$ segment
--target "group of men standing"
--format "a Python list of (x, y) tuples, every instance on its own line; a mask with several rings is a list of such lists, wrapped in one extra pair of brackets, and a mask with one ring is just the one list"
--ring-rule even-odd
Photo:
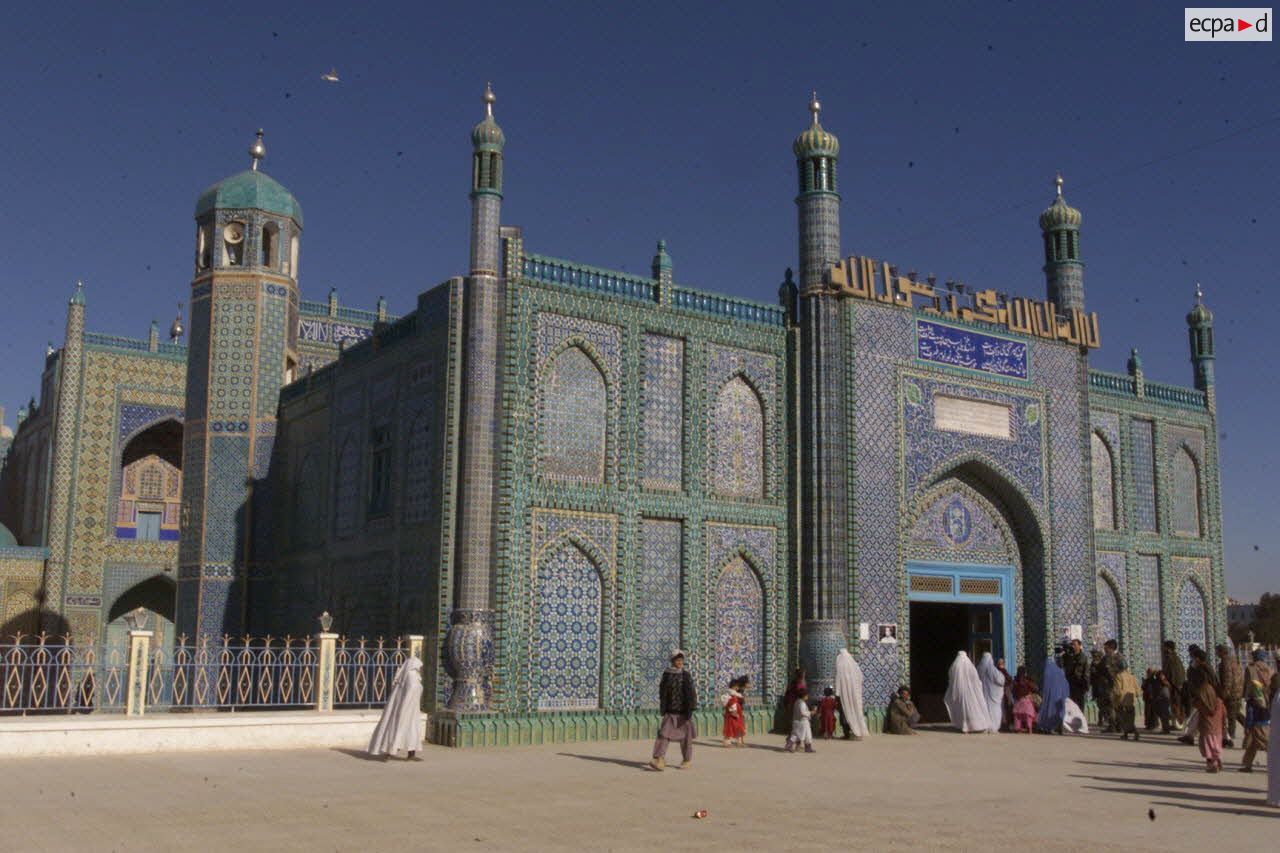
[(1084, 708), (1086, 695), (1092, 692), (1098, 711), (1098, 724), (1105, 732), (1120, 728), (1120, 722), (1112, 705), (1112, 693), (1117, 679), (1127, 668), (1127, 664), (1119, 652), (1117, 640), (1111, 639), (1106, 641), (1102, 651), (1095, 649), (1090, 657), (1086, 657), (1080, 640), (1073, 639), (1063, 654), (1061, 665), (1068, 684), (1070, 698), (1079, 708)]

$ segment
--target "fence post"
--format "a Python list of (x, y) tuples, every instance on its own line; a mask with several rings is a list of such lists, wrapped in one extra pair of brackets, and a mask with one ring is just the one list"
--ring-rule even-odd
[(149, 649), (153, 631), (138, 629), (128, 631), (129, 644), (128, 683), (126, 715), (143, 715), (145, 710), (148, 678)]
[(408, 644), (408, 649), (410, 656), (416, 657), (423, 661), (423, 654), (425, 638), (424, 635), (416, 634), (410, 634), (406, 637)]
[(337, 634), (322, 630), (317, 636), (319, 641), (317, 711), (330, 713), (333, 709), (334, 695), (334, 684)]

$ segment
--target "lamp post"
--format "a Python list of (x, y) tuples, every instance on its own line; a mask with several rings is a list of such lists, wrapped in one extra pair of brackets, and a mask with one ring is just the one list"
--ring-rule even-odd
[(146, 609), (140, 606), (126, 613), (125, 620), (128, 626), (129, 650), (128, 685), (126, 708), (126, 715), (141, 715), (145, 712), (150, 643), (153, 632), (146, 629), (149, 613)]
[(324, 611), (318, 619), (322, 631), (318, 634), (319, 646), (319, 671), (317, 681), (317, 711), (330, 713), (333, 709), (336, 648), (337, 634), (331, 632), (333, 619), (329, 611)]

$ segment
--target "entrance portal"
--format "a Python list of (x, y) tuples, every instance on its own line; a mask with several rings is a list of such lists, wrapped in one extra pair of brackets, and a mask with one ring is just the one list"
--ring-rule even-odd
[(948, 722), (948, 716), (942, 701), (948, 685), (949, 671), (958, 651), (965, 650), (976, 665), (983, 652), (990, 651), (997, 658), (1004, 656), (998, 627), (993, 635), (992, 627), (1001, 623), (1001, 606), (973, 604), (913, 601), (909, 609), (911, 646), (910, 665), (910, 688), (923, 722)]
[(1015, 662), (1012, 602), (1012, 567), (910, 562), (908, 566), (909, 596), (910, 688), (923, 722), (945, 722), (949, 720), (943, 700), (948, 684), (949, 671), (958, 651), (965, 651), (976, 666), (984, 652)]

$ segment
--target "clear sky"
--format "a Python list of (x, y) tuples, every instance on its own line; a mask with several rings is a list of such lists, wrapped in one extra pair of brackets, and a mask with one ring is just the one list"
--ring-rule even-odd
[[(78, 278), (85, 281), (90, 330), (143, 337), (153, 317), (166, 328), (187, 292), (193, 257), (193, 203), (204, 187), (249, 165), (246, 149), (259, 125), (267, 131), (264, 169), (296, 193), (307, 215), (299, 274), (305, 297), (320, 300), (335, 286), (343, 303), (369, 308), (384, 294), (395, 314), (412, 309), (416, 293), (466, 269), (470, 128), (482, 114), (480, 91), (492, 79), (506, 138), (504, 222), (523, 226), (528, 250), (646, 275), (657, 237), (666, 238), (679, 283), (772, 301), (784, 269), (796, 263), (793, 138), (806, 125), (809, 90), (820, 92), (824, 127), (840, 135), (843, 250), (968, 283), (1031, 296), (1044, 294), (1037, 213), (1052, 200), (1052, 174), (1063, 171), (1068, 201), (1082, 210), (1087, 303), (1099, 313), (1104, 347), (1090, 357), (1092, 366), (1122, 371), (1129, 346), (1138, 346), (1151, 379), (1190, 385), (1185, 317), (1198, 279), (1216, 316), (1227, 584), (1237, 598), (1280, 589), (1280, 526), (1276, 522), (1279, 325), (1274, 320), (1280, 148), (1280, 44), (1183, 43), (1182, 7), (1164, 3), (1088, 3), (790, 4), (685, 2), (676, 5), (312, 3), (27, 5), (7, 13), (0, 37), (0, 157), (0, 400), (10, 414), (37, 391), (45, 342), (62, 340), (66, 301)], [(319, 79), (335, 66), (341, 83)]]

